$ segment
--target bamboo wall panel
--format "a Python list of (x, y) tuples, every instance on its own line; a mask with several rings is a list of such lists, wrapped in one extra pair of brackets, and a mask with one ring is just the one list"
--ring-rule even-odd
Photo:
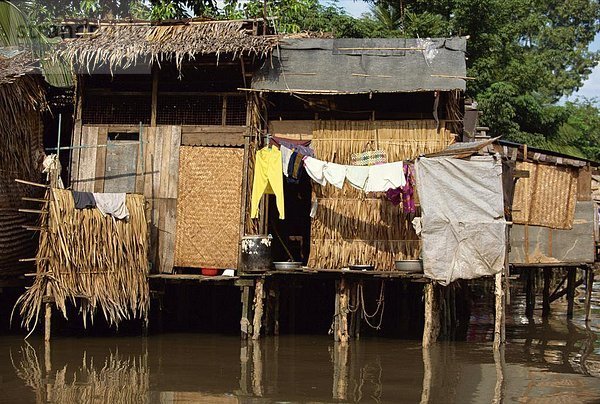
[[(308, 266), (315, 268), (339, 268), (354, 264), (374, 264), (377, 270), (394, 270), (394, 260), (419, 258), (420, 243), (411, 223), (414, 216), (403, 212), (401, 206), (394, 206), (382, 195), (368, 196), (346, 184), (340, 191), (329, 184), (325, 187), (313, 183), (313, 193), (318, 202), (317, 213), (311, 224), (311, 250)], [(371, 149), (382, 149), (386, 151), (389, 162), (412, 159), (421, 154), (436, 152), (444, 149), (454, 141), (455, 137), (448, 129), (439, 129), (434, 121), (425, 120), (417, 121), (316, 121), (312, 144), (318, 159), (343, 164), (351, 164), (351, 154)]]
[(179, 196), (177, 204), (177, 226), (175, 250), (175, 266), (190, 267), (237, 268), (239, 243), (243, 160), (244, 150), (240, 148), (182, 146), (180, 154), (179, 175)]
[(516, 185), (513, 206), (513, 222), (517, 224), (524, 224), (561, 229), (571, 229), (573, 224), (578, 185), (578, 170), (574, 168), (565, 166), (554, 166), (538, 163), (518, 162), (516, 169), (529, 171), (529, 178), (520, 178)]

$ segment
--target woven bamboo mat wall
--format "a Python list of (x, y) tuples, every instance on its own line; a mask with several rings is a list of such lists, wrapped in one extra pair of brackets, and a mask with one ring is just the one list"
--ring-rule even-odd
[[(411, 223), (414, 215), (405, 214), (400, 206), (394, 206), (382, 195), (366, 197), (364, 193), (351, 187), (347, 183), (341, 191), (330, 185), (324, 187), (313, 183), (313, 192), (318, 201), (317, 213), (311, 224), (311, 251), (308, 265), (315, 268), (339, 268), (354, 264), (374, 264), (377, 270), (394, 270), (394, 260), (419, 258), (420, 243)], [(318, 121), (314, 130), (312, 144), (318, 159), (351, 165), (351, 155), (371, 148), (386, 150), (389, 162), (412, 159), (421, 154), (441, 151), (454, 141), (455, 137), (449, 130), (442, 128), (438, 130), (434, 120), (409, 121)]]
[(227, 147), (208, 147), (182, 146), (180, 150), (179, 183), (177, 209), (177, 222), (175, 256), (175, 265), (186, 267), (237, 268), (240, 227), (243, 149)]
[(520, 178), (516, 185), (513, 206), (513, 222), (519, 224), (526, 224), (561, 229), (571, 229), (573, 224), (577, 194), (578, 170), (574, 168), (562, 166), (555, 166), (537, 163), (519, 162), (516, 169), (529, 171), (529, 178)]

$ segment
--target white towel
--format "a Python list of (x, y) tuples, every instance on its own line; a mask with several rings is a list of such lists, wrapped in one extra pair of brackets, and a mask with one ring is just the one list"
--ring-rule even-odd
[(94, 197), (96, 201), (96, 206), (104, 216), (109, 215), (117, 219), (129, 220), (129, 213), (128, 209), (126, 205), (126, 193), (93, 193)]
[(364, 190), (367, 180), (369, 173), (369, 166), (347, 166), (346, 177), (351, 186), (360, 190)]
[(326, 162), (307, 156), (304, 160), (304, 165), (307, 173), (313, 180), (321, 185), (326, 185), (327, 181), (324, 171), (327, 164)]
[(406, 185), (406, 180), (404, 174), (402, 162), (395, 162), (393, 163), (389, 163), (371, 166), (369, 166), (369, 172), (367, 181), (365, 187), (365, 192), (384, 192), (388, 190), (400, 187)]
[(325, 167), (324, 172), (324, 176), (327, 181), (334, 186), (340, 189), (343, 188), (344, 183), (346, 176), (347, 166), (334, 163), (328, 162)]
[(283, 173), (287, 178), (288, 176), (288, 168), (290, 159), (293, 152), (293, 151), (285, 146), (281, 145), (280, 148), (281, 153), (282, 157), (282, 165)]

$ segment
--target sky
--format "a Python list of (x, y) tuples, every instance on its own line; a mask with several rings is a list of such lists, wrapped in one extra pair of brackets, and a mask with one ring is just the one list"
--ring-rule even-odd
[[(600, 97), (600, 64), (593, 71), (580, 90), (569, 97), (567, 97), (561, 101), (570, 100), (574, 101), (578, 97), (588, 97), (586, 98)], [(365, 1), (359, 0), (338, 0), (337, 4), (344, 9), (351, 15), (355, 17), (359, 17), (364, 13), (369, 11), (369, 6)], [(590, 49), (594, 51), (600, 50), (600, 34), (597, 34), (594, 42), (590, 45)]]

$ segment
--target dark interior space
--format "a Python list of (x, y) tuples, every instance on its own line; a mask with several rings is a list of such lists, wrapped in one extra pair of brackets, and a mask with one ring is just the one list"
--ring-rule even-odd
[(287, 261), (293, 261), (302, 262), (305, 266), (309, 258), (310, 246), (310, 236), (311, 220), (310, 216), (311, 202), (311, 180), (305, 172), (301, 170), (300, 182), (297, 184), (287, 182), (284, 178), (284, 188), (285, 220), (280, 220), (276, 205), (274, 196), (269, 195), (269, 217), (268, 221), (269, 233), (273, 235), (272, 248), (272, 257), (274, 262)]
[(150, 333), (165, 332), (192, 332), (234, 334), (239, 333), (241, 312), (241, 296), (239, 287), (232, 284), (224, 285), (184, 283), (171, 284), (167, 283), (155, 287), (161, 287), (160, 292), (162, 296), (162, 307), (159, 299), (152, 299), (150, 311)]
[[(43, 140), (46, 154), (55, 154), (58, 141), (59, 121), (60, 116), (60, 147), (70, 147), (73, 128), (74, 105), (73, 104), (73, 88), (60, 88), (48, 86), (46, 98), (48, 103), (48, 108), (42, 115), (44, 130)], [(68, 149), (60, 152), (60, 161), (63, 168), (62, 173), (62, 180), (67, 188), (69, 184), (70, 174), (68, 171), (71, 152), (72, 150)]]
[[(269, 120), (296, 120), (317, 119), (328, 120), (332, 119), (345, 120), (367, 120), (432, 119), (435, 100), (434, 92), (424, 92), (422, 93), (412, 93), (390, 94), (383, 93), (346, 95), (294, 95), (278, 93), (269, 94), (268, 98), (269, 104)], [(447, 96), (441, 95), (438, 107), (438, 118), (441, 120), (446, 118), (445, 104)]]

